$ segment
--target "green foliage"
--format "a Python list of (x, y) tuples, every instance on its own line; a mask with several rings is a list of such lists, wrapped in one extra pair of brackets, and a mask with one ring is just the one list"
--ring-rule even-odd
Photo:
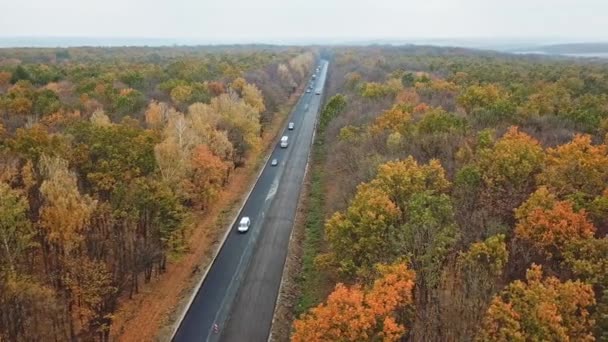
[(72, 162), (85, 177), (95, 191), (104, 193), (111, 192), (119, 184), (127, 184), (137, 177), (150, 175), (155, 169), (154, 145), (158, 142), (158, 137), (155, 133), (130, 126), (122, 124), (107, 126), (97, 126), (88, 122), (77, 122), (68, 129), (69, 134), (73, 134), (75, 147), (80, 153), (72, 156)]
[(25, 252), (34, 245), (34, 232), (32, 231), (30, 222), (26, 216), (29, 209), (26, 199), (16, 191), (11, 189), (7, 184), (0, 182), (0, 242), (2, 246), (0, 249), (0, 278), (5, 271), (13, 272), (17, 271), (18, 263), (23, 262), (26, 256)]
[(598, 239), (592, 238), (572, 241), (567, 245), (563, 254), (565, 265), (571, 269), (577, 275), (589, 283), (600, 287), (603, 289), (608, 289), (608, 261), (606, 257), (608, 254), (608, 237)]
[(466, 120), (458, 117), (452, 113), (448, 113), (440, 109), (436, 109), (425, 113), (424, 117), (417, 123), (418, 132), (426, 134), (447, 133), (464, 133), (467, 125)]
[(29, 128), (18, 128), (15, 133), (15, 136), (7, 143), (10, 149), (18, 153), (24, 158), (37, 162), (42, 154), (50, 156), (59, 155), (67, 155), (69, 147), (68, 148), (67, 139), (63, 136), (49, 133), (42, 125), (35, 125)]
[(16, 69), (13, 71), (12, 76), (11, 83), (15, 84), (16, 83), (23, 80), (26, 81), (30, 81), (32, 78), (28, 71), (21, 65), (18, 65)]
[(34, 102), (33, 107), (34, 112), (39, 115), (42, 116), (54, 113), (58, 111), (62, 106), (58, 96), (54, 92), (50, 90), (46, 89), (39, 92), (38, 93)]
[(338, 94), (331, 97), (320, 114), (319, 125), (319, 129), (324, 130), (332, 119), (336, 117), (341, 111), (343, 111), (347, 104), (345, 95)]
[(138, 113), (145, 107), (146, 103), (145, 98), (142, 93), (133, 89), (129, 89), (131, 90), (125, 92), (121, 92), (114, 100), (112, 107), (112, 112), (114, 116), (114, 121), (119, 121), (119, 119), (126, 115), (130, 115)]
[(475, 243), (470, 246), (468, 252), (459, 254), (459, 262), (462, 267), (469, 270), (467, 274), (472, 277), (477, 277), (474, 273), (482, 271), (491, 277), (498, 277), (502, 275), (508, 259), (508, 253), (504, 234), (500, 234), (489, 237), (483, 242)]
[(405, 72), (401, 78), (402, 85), (405, 87), (410, 87), (414, 86), (416, 78), (414, 74), (410, 72)]
[(452, 247), (458, 239), (457, 229), (454, 221), (452, 204), (450, 198), (444, 194), (437, 195), (430, 192), (415, 193), (408, 202), (407, 209), (407, 218), (403, 227), (403, 236), (399, 239), (403, 244), (403, 251), (409, 258), (420, 279), (422, 285), (432, 288), (437, 286), (440, 279), (442, 266)]
[(371, 186), (365, 184), (360, 186), (355, 197), (344, 214), (336, 213), (327, 221), (326, 226), (327, 237), (338, 261), (342, 272), (352, 275), (357, 273), (364, 274), (370, 270), (375, 263), (389, 263), (395, 260), (399, 253), (398, 240), (400, 242), (398, 224), (401, 213), (398, 207), (394, 204), (386, 193)]

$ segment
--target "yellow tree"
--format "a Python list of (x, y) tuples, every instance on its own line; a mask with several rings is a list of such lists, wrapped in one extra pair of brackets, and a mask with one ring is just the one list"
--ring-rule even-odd
[(86, 226), (96, 205), (96, 201), (85, 195), (79, 193), (76, 175), (68, 169), (68, 162), (60, 158), (42, 155), (39, 164), (39, 168), (45, 180), (41, 183), (40, 190), (44, 204), (40, 207), (40, 226), (44, 230), (47, 241), (56, 246), (60, 254), (69, 252), (81, 242), (83, 230)]
[(112, 123), (110, 119), (105, 113), (102, 109), (97, 109), (99, 110), (94, 111), (91, 116), (90, 119), (91, 123), (92, 123), (97, 126), (110, 126)]
[(512, 219), (512, 210), (520, 205), (533, 190), (534, 182), (534, 176), (540, 172), (543, 166), (544, 152), (539, 142), (526, 134), (521, 132), (515, 127), (510, 127), (503, 137), (490, 147), (477, 150), (477, 166), (480, 170), (484, 188), (482, 195), (482, 201), (490, 211), (505, 219)]
[(406, 135), (410, 129), (411, 125), (412, 118), (410, 113), (404, 111), (403, 107), (399, 106), (395, 106), (390, 109), (385, 111), (374, 120), (370, 127), (370, 131), (374, 134), (380, 134), (387, 131), (390, 133), (397, 132), (402, 135)]
[(545, 185), (560, 198), (571, 198), (581, 205), (585, 206), (597, 196), (601, 196), (608, 183), (608, 146), (602, 144), (593, 146), (590, 135), (576, 135), (571, 142), (554, 148), (549, 148), (547, 152), (546, 163), (542, 173), (538, 174), (538, 181), (541, 185)]
[(543, 278), (541, 266), (533, 265), (526, 273), (526, 281), (515, 280), (499, 295), (494, 298), (484, 318), (481, 329), (476, 339), (480, 341), (594, 341), (591, 331), (594, 322), (590, 318), (588, 309), (595, 304), (594, 294), (591, 286), (578, 281), (567, 281), (563, 283), (554, 277)]
[(486, 85), (473, 85), (466, 88), (457, 99), (458, 104), (464, 108), (466, 112), (470, 114), (477, 108), (485, 108), (490, 106), (500, 99), (501, 95), (501, 90), (496, 84), (488, 84)]
[(432, 160), (427, 164), (420, 164), (411, 156), (403, 160), (390, 162), (379, 166), (377, 176), (371, 183), (372, 186), (382, 189), (385, 193), (389, 194), (389, 198), (399, 207), (405, 216), (407, 204), (412, 195), (419, 193), (426, 192), (429, 194), (438, 194), (446, 192), (450, 188), (450, 183), (446, 178), (445, 171), (438, 160)]
[(255, 109), (259, 113), (265, 112), (266, 107), (265, 109), (263, 94), (255, 85), (246, 83), (242, 91), (242, 96), (245, 103), (246, 103)]

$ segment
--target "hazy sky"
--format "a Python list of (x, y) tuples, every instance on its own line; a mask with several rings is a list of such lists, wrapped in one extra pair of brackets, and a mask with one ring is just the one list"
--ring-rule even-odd
[(579, 40), (608, 40), (608, 0), (364, 0), (102, 0), (0, 0), (0, 36), (74, 36), (175, 38), (241, 41), (274, 41), (283, 39), (374, 38), (455, 38), (472, 37), (531, 38), (554, 37)]

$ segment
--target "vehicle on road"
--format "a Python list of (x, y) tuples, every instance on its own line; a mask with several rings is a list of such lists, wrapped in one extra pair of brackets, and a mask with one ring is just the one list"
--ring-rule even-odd
[(286, 148), (288, 145), (288, 136), (283, 136), (281, 139), (280, 143), (280, 147), (282, 148)]
[(249, 217), (245, 216), (243, 217), (242, 217), (237, 228), (238, 232), (243, 233), (247, 232), (249, 229), (251, 222)]
[(272, 166), (276, 166), (278, 165), (278, 161), (275, 157), (273, 160), (272, 158), (271, 165)]
[(314, 93), (317, 95), (321, 95), (321, 90), (318, 90)]
[(311, 90), (309, 87), (306, 91), (306, 93), (310, 93), (311, 91)]
[(313, 80), (316, 79), (316, 74), (313, 74), (312, 77)]
[(295, 126), (293, 122), (290, 122), (288, 125), (288, 129), (291, 130), (293, 130)]

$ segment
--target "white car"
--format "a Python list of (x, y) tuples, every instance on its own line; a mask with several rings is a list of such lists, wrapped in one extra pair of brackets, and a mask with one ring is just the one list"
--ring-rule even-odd
[(275, 157), (273, 160), (272, 158), (271, 165), (272, 166), (276, 166), (278, 165), (278, 161)]
[(311, 91), (310, 87), (309, 89), (306, 90), (306, 93), (310, 93)]
[(288, 125), (288, 129), (291, 130), (295, 129), (293, 128), (295, 127), (293, 122), (290, 122)]
[(251, 221), (250, 221), (249, 217), (245, 217), (247, 216), (243, 217), (242, 217), (237, 228), (238, 232), (243, 233), (247, 232), (249, 229)]

